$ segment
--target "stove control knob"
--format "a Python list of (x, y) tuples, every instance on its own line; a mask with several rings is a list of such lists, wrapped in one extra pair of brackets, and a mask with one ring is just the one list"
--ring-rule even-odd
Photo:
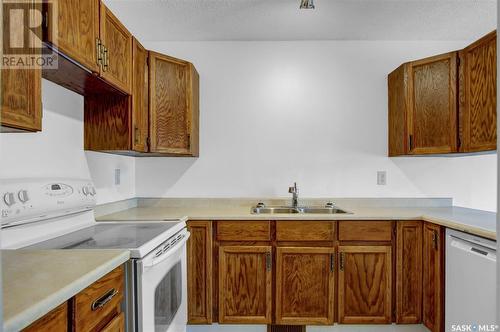
[(85, 185), (82, 189), (82, 191), (85, 196), (89, 195), (90, 191), (89, 193), (89, 188), (86, 186)]
[(20, 190), (18, 193), (18, 197), (20, 202), (25, 203), (28, 201), (29, 201), (28, 191), (26, 190)]
[(14, 204), (15, 204), (15, 200), (14, 193), (5, 193), (3, 197), (3, 199), (6, 205), (10, 207), (11, 206)]

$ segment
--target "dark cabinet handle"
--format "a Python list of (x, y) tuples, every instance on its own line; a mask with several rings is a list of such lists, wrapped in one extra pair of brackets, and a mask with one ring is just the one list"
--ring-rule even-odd
[(334, 254), (332, 254), (334, 253), (330, 254), (330, 272), (334, 272), (334, 268), (335, 262)]
[(435, 251), (436, 250), (438, 250), (438, 243), (439, 235), (438, 237), (437, 231), (434, 230), (433, 233), (432, 239)]
[(118, 291), (117, 290), (113, 288), (101, 297), (93, 302), (91, 306), (92, 311), (95, 311), (103, 307), (115, 297), (118, 293)]
[(342, 251), (340, 254), (339, 265), (339, 267), (340, 271), (344, 271), (344, 254)]

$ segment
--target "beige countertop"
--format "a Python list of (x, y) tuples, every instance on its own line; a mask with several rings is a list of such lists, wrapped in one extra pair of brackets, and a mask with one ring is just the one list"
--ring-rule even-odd
[(2, 278), (3, 298), (4, 332), (19, 331), (75, 295), (97, 280), (125, 262), (129, 260), (129, 252), (125, 250), (2, 250)]
[(311, 220), (422, 220), (431, 222), (451, 228), (491, 239), (496, 239), (496, 213), (459, 207), (379, 207), (345, 206), (339, 205), (353, 214), (337, 214), (333, 215), (317, 214), (302, 215), (292, 214), (257, 215), (251, 214), (250, 207), (233, 206), (221, 207), (184, 207), (154, 206), (139, 206), (99, 217), (98, 220), (105, 221), (158, 220), (185, 217), (191, 220)]

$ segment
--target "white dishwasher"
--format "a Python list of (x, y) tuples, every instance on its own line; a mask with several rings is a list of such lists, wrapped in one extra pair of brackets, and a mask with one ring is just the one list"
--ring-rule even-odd
[(445, 312), (445, 331), (465, 331), (457, 328), (457, 326), (468, 328), (472, 331), (496, 331), (496, 242), (447, 228), (446, 235), (446, 251), (445, 255), (446, 267)]

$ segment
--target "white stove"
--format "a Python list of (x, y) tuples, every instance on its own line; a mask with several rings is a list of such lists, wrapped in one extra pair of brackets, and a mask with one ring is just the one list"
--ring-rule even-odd
[(96, 192), (91, 181), (76, 179), (34, 179), (32, 180), (0, 180), (1, 244), (1, 249), (93, 249), (97, 250), (116, 249), (129, 250), (132, 259), (126, 264), (126, 294), (123, 308), (127, 317), (127, 331), (184, 332), (186, 328), (187, 316), (187, 301), (186, 242), (189, 237), (185, 219), (126, 222), (96, 222), (93, 210)]

